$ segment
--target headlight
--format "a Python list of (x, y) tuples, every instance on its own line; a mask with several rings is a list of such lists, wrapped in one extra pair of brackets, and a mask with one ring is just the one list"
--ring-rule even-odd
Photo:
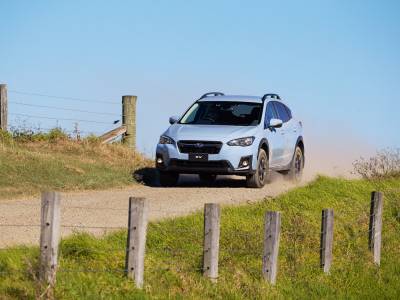
[(254, 141), (255, 137), (251, 136), (253, 137), (248, 137), (240, 138), (232, 140), (227, 143), (230, 146), (248, 146), (252, 145), (253, 141)]
[(171, 138), (167, 136), (163, 135), (164, 136), (160, 136), (159, 143), (160, 144), (174, 144), (174, 140)]

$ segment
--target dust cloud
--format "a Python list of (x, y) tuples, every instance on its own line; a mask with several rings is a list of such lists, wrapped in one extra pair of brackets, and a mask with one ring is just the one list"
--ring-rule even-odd
[(305, 148), (306, 162), (304, 170), (304, 180), (309, 181), (319, 174), (335, 177), (354, 178), (358, 176), (353, 173), (353, 162), (361, 157), (367, 157), (372, 155), (375, 153), (376, 149), (366, 141), (361, 138), (341, 130), (336, 131), (332, 129), (333, 130), (323, 130), (327, 133), (309, 132), (305, 137)]

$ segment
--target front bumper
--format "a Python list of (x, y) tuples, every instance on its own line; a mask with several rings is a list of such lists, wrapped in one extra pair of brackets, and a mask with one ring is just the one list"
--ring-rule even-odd
[[(175, 145), (158, 144), (156, 152), (156, 167), (162, 171), (168, 171), (186, 174), (200, 174), (205, 173), (223, 175), (247, 175), (255, 173), (255, 165), (256, 163), (254, 157), (257, 157), (258, 147), (255, 151), (253, 146), (247, 147), (237, 147), (224, 145), (221, 149), (220, 153), (216, 154), (208, 154), (208, 161), (190, 161), (188, 153), (180, 153), (178, 149)], [(249, 162), (247, 168), (241, 165), (243, 158), (247, 158)], [(157, 162), (161, 158), (162, 163)]]

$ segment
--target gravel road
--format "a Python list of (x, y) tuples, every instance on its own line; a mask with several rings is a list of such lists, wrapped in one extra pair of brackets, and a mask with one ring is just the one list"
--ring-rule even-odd
[[(261, 189), (247, 189), (242, 178), (224, 177), (219, 178), (213, 187), (202, 187), (196, 176), (185, 176), (178, 187), (170, 188), (153, 187), (135, 184), (128, 188), (113, 190), (66, 193), (62, 193), (62, 203), (61, 207), (62, 225), (71, 225), (103, 227), (126, 227), (127, 221), (128, 200), (130, 196), (145, 197), (149, 202), (149, 220), (157, 220), (162, 218), (187, 214), (202, 209), (205, 203), (214, 202), (226, 205), (258, 201), (266, 197), (273, 197), (293, 187), (293, 184), (278, 178)], [(38, 244), (39, 238), (39, 232), (40, 216), (40, 198), (12, 200), (0, 200), (0, 224), (36, 225), (33, 227), (5, 227), (0, 225), (0, 248), (18, 244)], [(61, 236), (66, 236), (76, 229), (63, 227)], [(94, 228), (87, 230), (95, 234), (105, 233), (105, 229)]]
[[(149, 213), (150, 220), (156, 220), (168, 217), (187, 214), (191, 212), (203, 209), (204, 203), (214, 202), (226, 205), (231, 205), (262, 200), (266, 197), (273, 197), (294, 187), (294, 185), (284, 180), (280, 174), (274, 174), (273, 181), (262, 189), (249, 189), (244, 186), (244, 180), (240, 177), (220, 177), (213, 187), (205, 187), (200, 185), (197, 176), (185, 176), (177, 188), (162, 188), (136, 184), (124, 189), (101, 191), (92, 191), (62, 194), (62, 225), (97, 226), (116, 226), (126, 227), (127, 221), (128, 200), (130, 196), (145, 197), (149, 203)], [(317, 174), (321, 174), (353, 178), (352, 169), (352, 162), (362, 154), (367, 157), (371, 150), (369, 146), (355, 138), (347, 138), (345, 143), (341, 134), (338, 138), (323, 135), (311, 137), (309, 143), (308, 157), (302, 184), (309, 182)], [(38, 244), (39, 236), (39, 227), (3, 227), (4, 224), (38, 225), (40, 221), (40, 198), (36, 197), (17, 200), (0, 200), (0, 248), (10, 245), (21, 244)], [(70, 234), (73, 229), (63, 227), (62, 236)], [(105, 229), (91, 229), (90, 231), (96, 234), (103, 234)], [(349, 143), (353, 147), (348, 147)]]

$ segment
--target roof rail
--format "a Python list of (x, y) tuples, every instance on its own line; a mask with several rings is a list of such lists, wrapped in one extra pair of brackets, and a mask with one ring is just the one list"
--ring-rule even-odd
[(278, 94), (268, 93), (270, 94), (265, 94), (262, 98), (263, 103), (268, 97), (273, 98), (280, 100), (281, 100), (280, 96)]
[(199, 98), (199, 100), (205, 98), (209, 96), (224, 96), (224, 94), (220, 92), (211, 92), (207, 93), (203, 95)]

